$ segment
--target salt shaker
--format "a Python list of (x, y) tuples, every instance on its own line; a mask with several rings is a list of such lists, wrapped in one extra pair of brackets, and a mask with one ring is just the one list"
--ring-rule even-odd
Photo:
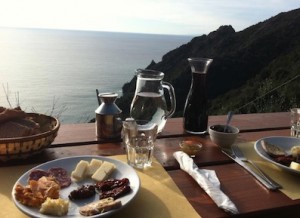
[(95, 110), (96, 116), (96, 135), (98, 140), (101, 139), (116, 139), (121, 137), (122, 124), (121, 115), (122, 111), (115, 103), (116, 99), (119, 95), (115, 93), (100, 93), (98, 97), (100, 98), (101, 102), (100, 106)]

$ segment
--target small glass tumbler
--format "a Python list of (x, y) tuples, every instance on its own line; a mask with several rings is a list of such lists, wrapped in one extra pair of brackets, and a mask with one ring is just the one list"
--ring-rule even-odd
[(300, 138), (300, 108), (294, 108), (292, 109), (291, 110), (291, 136)]
[(156, 124), (143, 121), (136, 120), (130, 118), (123, 121), (123, 131), (122, 129), (123, 142), (126, 148), (127, 156), (127, 160), (128, 164), (136, 168), (143, 169), (143, 168), (151, 166), (153, 154), (154, 146), (157, 134), (157, 128), (158, 128)]

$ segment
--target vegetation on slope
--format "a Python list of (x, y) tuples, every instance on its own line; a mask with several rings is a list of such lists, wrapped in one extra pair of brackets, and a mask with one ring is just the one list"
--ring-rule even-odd
[[(259, 23), (239, 32), (235, 32), (232, 26), (221, 26), (219, 29), (208, 34), (193, 38), (190, 42), (175, 49), (164, 55), (161, 62), (155, 63), (153, 60), (147, 68), (164, 72), (165, 76), (164, 80), (170, 82), (175, 88), (177, 103), (177, 108), (175, 116), (182, 116), (185, 100), (190, 86), (191, 78), (190, 67), (187, 60), (188, 57), (208, 57), (214, 60), (209, 70), (207, 79), (210, 104), (209, 114), (225, 114), (230, 110), (240, 113), (275, 112), (280, 111), (286, 111), (293, 107), (300, 106), (300, 91), (299, 87), (300, 77), (300, 8), (292, 11), (279, 14), (265, 21)], [(130, 104), (134, 94), (136, 78), (133, 78), (131, 81), (123, 86), (123, 96), (119, 99), (117, 103), (123, 111), (125, 117), (129, 116), (129, 112)]]

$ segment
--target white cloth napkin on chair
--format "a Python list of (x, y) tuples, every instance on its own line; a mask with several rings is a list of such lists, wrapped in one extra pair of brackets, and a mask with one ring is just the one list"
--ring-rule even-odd
[(213, 200), (217, 205), (220, 208), (226, 211), (227, 212), (234, 214), (238, 214), (239, 213), (236, 207), (232, 201), (228, 198), (228, 196), (223, 193), (220, 188), (220, 182), (214, 170), (199, 169), (194, 162), (192, 158), (191, 158), (185, 153), (181, 151), (176, 151), (173, 155), (180, 165), (180, 168), (186, 172), (194, 178), (195, 180), (200, 186)]

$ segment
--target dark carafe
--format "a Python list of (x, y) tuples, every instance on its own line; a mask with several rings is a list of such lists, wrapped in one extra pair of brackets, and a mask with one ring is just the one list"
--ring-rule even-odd
[(212, 63), (213, 59), (199, 58), (188, 58), (189, 63), (191, 67), (192, 75), (192, 80), (189, 92), (186, 100), (183, 117), (184, 117), (184, 129), (187, 133), (196, 134), (202, 134), (206, 133), (207, 129), (208, 120), (207, 99), (207, 94), (206, 79), (208, 67)]

